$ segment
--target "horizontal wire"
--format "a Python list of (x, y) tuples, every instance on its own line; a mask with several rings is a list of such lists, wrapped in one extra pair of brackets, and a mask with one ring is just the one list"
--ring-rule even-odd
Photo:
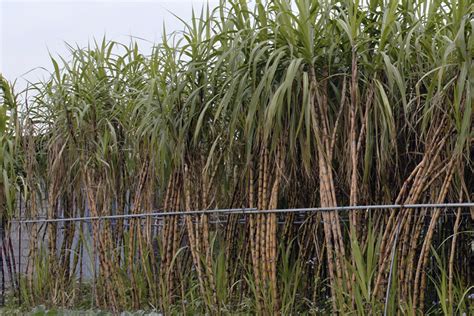
[(233, 208), (225, 209), (203, 210), (182, 211), (164, 212), (155, 212), (135, 214), (108, 215), (100, 216), (79, 217), (71, 218), (43, 218), (16, 220), (12, 220), (11, 222), (20, 224), (33, 223), (49, 223), (60, 222), (83, 221), (119, 219), (136, 218), (157, 217), (180, 216), (214, 214), (263, 214), (286, 213), (322, 212), (327, 211), (343, 211), (366, 210), (406, 209), (425, 208), (459, 208), (474, 207), (474, 203), (440, 203), (434, 204), (427, 203), (423, 204), (408, 204), (402, 205), (398, 204), (388, 205), (364, 205), (350, 206), (307, 208), (274, 209), (272, 210), (258, 210), (255, 208)]

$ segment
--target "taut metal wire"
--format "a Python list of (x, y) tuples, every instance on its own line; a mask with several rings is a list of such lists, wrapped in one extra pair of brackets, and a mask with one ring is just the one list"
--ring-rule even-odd
[(164, 211), (133, 214), (123, 214), (99, 216), (64, 218), (42, 218), (20, 219), (12, 220), (13, 223), (25, 224), (30, 223), (47, 223), (62, 222), (81, 221), (104, 220), (116, 219), (135, 218), (157, 217), (178, 216), (217, 214), (259, 214), (282, 213), (295, 213), (314, 212), (337, 211), (372, 210), (386, 210), (428, 208), (463, 208), (474, 207), (474, 203), (440, 203), (434, 204), (427, 203), (423, 204), (408, 204), (402, 205), (398, 204), (386, 205), (368, 205), (346, 206), (331, 207), (309, 208), (292, 208), (286, 209), (258, 210), (255, 208), (237, 208), (205, 210), (176, 211), (168, 212)]

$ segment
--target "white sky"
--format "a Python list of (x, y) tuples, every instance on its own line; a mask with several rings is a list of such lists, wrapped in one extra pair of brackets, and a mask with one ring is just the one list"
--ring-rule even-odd
[[(105, 34), (107, 39), (128, 43), (131, 36), (142, 38), (152, 42), (159, 42), (161, 38), (163, 29), (163, 21), (166, 25), (167, 33), (184, 29), (182, 23), (172, 13), (186, 21), (190, 21), (192, 8), (199, 12), (202, 6), (208, 3), (211, 7), (217, 4), (219, 0), (176, 0), (172, 1), (152, 0), (133, 1), (107, 0), (90, 0), (86, 1), (72, 0), (52, 0), (48, 1), (40, 0), (0, 0), (0, 71), (10, 82), (18, 78), (17, 88), (24, 88), (26, 79), (34, 81), (48, 74), (43, 70), (34, 68), (43, 67), (51, 71), (51, 66), (49, 54), (68, 57), (65, 42), (85, 46), (95, 38), (100, 41)], [(139, 41), (139, 47), (145, 55), (150, 52), (151, 44), (145, 41)]]

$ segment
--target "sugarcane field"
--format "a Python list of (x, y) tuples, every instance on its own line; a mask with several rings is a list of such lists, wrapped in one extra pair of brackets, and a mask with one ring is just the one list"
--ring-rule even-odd
[[(105, 35), (97, 37), (89, 29), (103, 30), (92, 22), (81, 31), (91, 37), (85, 45), (61, 39), (61, 51), (41, 46), (21, 53), (10, 48), (11, 54), (47, 55), (47, 64), (36, 64), (44, 76), (26, 80), (3, 71), (22, 58), (8, 59), (8, 37), (1, 41), (5, 56), (0, 73), (0, 315), (474, 315), (474, 2), (465, 0), (226, 0), (195, 2), (182, 0), (169, 15), (174, 25), (135, 14), (134, 8), (147, 2), (125, 2), (125, 16), (159, 32), (157, 39), (146, 42), (134, 33), (122, 40)], [(20, 32), (21, 27), (2, 22), (2, 32)], [(98, 1), (106, 8), (121, 5), (112, 1)], [(48, 36), (61, 37), (60, 25)], [(7, 19), (9, 4), (3, 4)], [(112, 23), (127, 23), (126, 18)], [(83, 11), (68, 9), (76, 15)]]

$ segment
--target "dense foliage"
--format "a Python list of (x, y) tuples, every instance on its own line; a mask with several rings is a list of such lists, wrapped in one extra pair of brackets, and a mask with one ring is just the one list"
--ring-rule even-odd
[[(132, 213), (250, 207), (266, 209), (348, 205), (433, 203), (469, 201), (473, 198), (472, 136), (473, 64), (473, 4), (468, 1), (308, 1), (258, 1), (250, 7), (246, 1), (231, 0), (194, 16), (181, 34), (165, 35), (149, 57), (141, 53), (135, 43), (128, 46), (104, 40), (86, 48), (70, 47), (72, 60), (52, 60), (55, 70), (50, 79), (33, 85), (30, 101), (18, 107), (21, 131), (10, 133), (11, 140), (0, 139), (4, 148), (19, 142), (15, 166), (3, 166), (2, 190), (13, 182), (26, 207), (24, 216), (49, 218)], [(464, 290), (474, 281), (469, 265), (469, 248), (458, 251), (472, 232), (458, 233), (470, 223), (455, 209), (455, 220), (448, 216), (453, 210), (421, 208), (413, 210), (326, 212), (306, 216), (298, 226), (296, 214), (278, 215), (229, 216), (223, 228), (212, 226), (209, 215), (164, 218), (158, 230), (151, 219), (92, 223), (93, 250), (86, 250), (82, 224), (49, 224), (43, 231), (34, 224), (29, 226), (31, 248), (27, 270), (22, 282), (22, 295), (27, 304), (76, 305), (85, 284), (77, 284), (77, 270), (85, 250), (98, 259), (98, 267), (93, 281), (95, 306), (117, 309), (155, 307), (165, 311), (188, 308), (195, 312), (257, 311), (263, 313), (325, 310), (377, 314), (383, 310), (387, 287), (391, 287), (390, 309), (411, 313), (433, 309), (425, 294), (434, 294), (448, 314), (467, 309)], [(5, 87), (4, 104), (11, 104), (11, 91)], [(393, 249), (396, 254), (394, 270), (389, 265)], [(442, 243), (440, 258), (431, 248)], [(388, 285), (388, 274), (393, 270), (396, 275)], [(14, 209), (11, 197), (7, 209)]]

